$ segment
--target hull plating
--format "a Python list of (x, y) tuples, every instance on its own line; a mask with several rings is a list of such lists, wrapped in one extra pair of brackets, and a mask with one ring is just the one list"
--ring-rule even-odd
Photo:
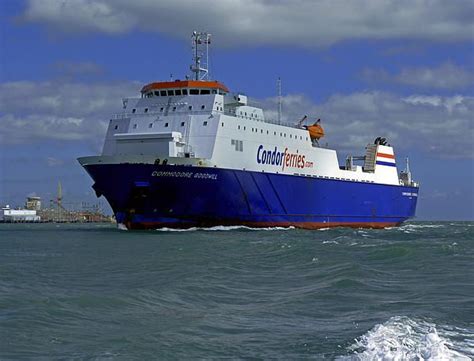
[(202, 226), (231, 225), (245, 225), (254, 227), (287, 226), (312, 229), (341, 226), (378, 228), (398, 225), (415, 214), (418, 188), (345, 181), (225, 169), (182, 166), (159, 166), (147, 164), (104, 164), (84, 166), (95, 182), (94, 187), (98, 195), (104, 195), (113, 209), (118, 222), (125, 224), (129, 229), (156, 228), (162, 227), (183, 228)]

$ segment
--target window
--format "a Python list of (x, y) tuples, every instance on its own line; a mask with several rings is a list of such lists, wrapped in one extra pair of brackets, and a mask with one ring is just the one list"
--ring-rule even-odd
[(241, 128), (239, 124), (238, 126), (238, 130), (242, 129)]
[(181, 123), (182, 128), (185, 124), (185, 122), (181, 122)]
[(190, 93), (191, 95), (195, 95), (199, 94), (199, 90), (197, 89), (190, 89)]
[(216, 89), (212, 89), (212, 94), (216, 94), (217, 93)]
[(284, 133), (284, 137), (286, 138), (286, 133)]
[(202, 105), (201, 108), (203, 111), (205, 109), (205, 105)]
[(222, 128), (224, 126), (224, 122), (222, 122), (221, 124)]
[(276, 131), (274, 131), (274, 135), (276, 135)]
[(231, 139), (231, 145), (235, 147), (235, 151), (238, 151), (242, 152), (243, 150), (243, 141), (239, 140)]
[(173, 111), (176, 111), (176, 107), (177, 106), (173, 107)]
[(165, 123), (164, 127), (168, 127), (169, 123)]
[(244, 126), (244, 130), (246, 130), (246, 126)]
[(148, 112), (148, 108), (145, 108), (144, 111), (146, 114)]
[(266, 132), (267, 136), (269, 133), (268, 129)]
[(118, 129), (118, 125), (115, 125), (114, 129), (117, 130)]
[(261, 129), (261, 133), (263, 134), (263, 129)]
[(132, 109), (132, 113), (136, 113), (136, 109), (134, 109), (136, 108)]
[(174, 90), (168, 90), (167, 92), (168, 96), (174, 96)]
[(290, 134), (290, 140), (292, 138), (292, 134)]
[(192, 105), (191, 105), (187, 108), (190, 110), (192, 110)]
[(153, 123), (149, 123), (149, 126), (147, 127), (152, 128), (153, 127)]
[(183, 95), (187, 95), (188, 92), (187, 89), (182, 89), (182, 93)]
[(207, 126), (208, 122), (206, 121), (204, 121), (203, 124), (203, 126)]
[(178, 90), (175, 90), (175, 95), (178, 96), (182, 94), (182, 91), (180, 89), (176, 89)]
[(133, 127), (133, 129), (137, 129), (137, 124), (134, 124)]
[(210, 90), (208, 89), (201, 89), (200, 92), (200, 94), (205, 95), (210, 94)]
[(166, 96), (167, 94), (166, 90), (161, 90), (160, 93), (161, 96)]
[(157, 96), (159, 96), (159, 91), (154, 91), (154, 95)]
[(162, 107), (161, 106), (160, 111), (163, 112), (164, 108)]

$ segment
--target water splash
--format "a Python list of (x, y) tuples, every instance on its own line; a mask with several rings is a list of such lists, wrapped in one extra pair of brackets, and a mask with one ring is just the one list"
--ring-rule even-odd
[(382, 324), (377, 325), (365, 334), (355, 340), (355, 343), (348, 347), (348, 351), (353, 353), (352, 355), (340, 356), (335, 359), (340, 360), (352, 360), (356, 361), (371, 360), (455, 360), (460, 360), (465, 361), (470, 360), (474, 352), (469, 343), (464, 342), (455, 344), (442, 329), (438, 330), (435, 324), (420, 320), (416, 321), (407, 317), (392, 317), (390, 320)]
[(260, 227), (236, 226), (215, 226), (213, 227), (193, 227), (185, 229), (181, 229), (167, 228), (167, 227), (156, 229), (157, 231), (168, 232), (186, 232), (207, 231), (233, 231), (237, 230), (260, 231), (281, 231), (292, 230), (296, 227), (264, 227), (258, 228)]

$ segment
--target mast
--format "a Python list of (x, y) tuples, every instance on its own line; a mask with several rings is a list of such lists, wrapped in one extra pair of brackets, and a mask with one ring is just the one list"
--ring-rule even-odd
[(277, 84), (278, 102), (278, 124), (281, 124), (282, 107), (282, 103), (281, 86), (281, 79), (282, 78), (278, 77)]
[(192, 37), (192, 42), (193, 64), (189, 67), (192, 73), (192, 78), (195, 80), (209, 80), (209, 46), (211, 42), (211, 34), (204, 32), (200, 32), (194, 31)]

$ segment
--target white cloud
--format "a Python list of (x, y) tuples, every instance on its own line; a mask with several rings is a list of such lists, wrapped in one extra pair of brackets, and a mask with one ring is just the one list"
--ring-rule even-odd
[(474, 75), (464, 68), (451, 63), (445, 63), (435, 67), (410, 67), (402, 68), (399, 74), (391, 74), (382, 69), (373, 69), (367, 68), (362, 71), (362, 78), (370, 82), (389, 82), (407, 85), (418, 88), (449, 89), (461, 89), (472, 85), (474, 81)]
[(258, 0), (199, 0), (159, 0), (116, 0), (112, 1), (98, 0), (30, 0), (23, 15), (26, 20), (45, 24), (62, 32), (101, 32), (111, 34), (123, 33), (136, 29), (161, 32), (187, 39), (193, 29), (209, 31), (217, 37), (219, 46), (273, 44), (290, 44), (308, 47), (330, 45), (340, 41), (351, 39), (427, 39), (437, 41), (470, 40), (474, 31), (474, 3), (469, 0), (460, 0), (455, 2), (415, 0), (346, 1), (338, 0), (282, 0), (278, 1)]
[(55, 81), (36, 82), (30, 81), (18, 81), (14, 82), (0, 83), (0, 134), (2, 144), (21, 143), (31, 143), (47, 139), (84, 141), (90, 143), (101, 143), (108, 121), (111, 115), (121, 110), (121, 98), (129, 96), (136, 96), (141, 88), (140, 84), (132, 82), (105, 84), (90, 84), (74, 82), (70, 83)]
[[(390, 93), (372, 91), (374, 92), (357, 92), (350, 94), (336, 94), (319, 104), (314, 103), (304, 96), (289, 96), (283, 98), (284, 121), (294, 124), (306, 113), (312, 121), (320, 117), (327, 136), (321, 140), (322, 144), (329, 143), (330, 147), (341, 150), (341, 156), (346, 153), (362, 153), (365, 145), (372, 142), (378, 136), (387, 137), (398, 153), (418, 151), (436, 158), (474, 159), (474, 122), (472, 118), (474, 111), (474, 97), (458, 95), (452, 96), (435, 96), (415, 95), (403, 97)], [(276, 119), (276, 97), (262, 102), (271, 110), (266, 113), (269, 118)]]
[[(295, 124), (305, 114), (310, 115), (310, 120), (321, 118), (327, 135), (321, 142), (341, 151), (341, 157), (346, 153), (362, 153), (365, 145), (379, 136), (387, 137), (399, 152), (417, 151), (427, 153), (436, 158), (474, 158), (473, 140), (474, 134), (472, 115), (474, 111), (474, 97), (461, 95), (445, 96), (416, 94), (406, 97), (390, 93), (373, 91), (348, 94), (334, 94), (323, 102), (317, 103), (306, 97), (298, 94), (283, 96), (283, 120)], [(113, 114), (121, 111), (121, 98), (128, 96), (137, 96), (141, 86), (137, 83), (97, 84), (45, 82), (23, 82), (0, 83), (0, 133), (2, 144), (15, 143), (31, 144), (52, 140), (77, 141), (82, 143), (93, 144), (99, 148), (102, 143), (108, 119)], [(270, 98), (260, 101), (268, 119), (277, 119), (277, 98)]]

